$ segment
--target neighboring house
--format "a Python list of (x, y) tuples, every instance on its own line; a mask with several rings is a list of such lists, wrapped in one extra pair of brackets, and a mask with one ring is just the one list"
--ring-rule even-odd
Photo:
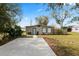
[(72, 32), (79, 32), (79, 26), (69, 26), (72, 30)]
[(50, 26), (45, 26), (35, 25), (33, 26), (26, 26), (26, 32), (29, 34), (35, 34), (33, 35), (38, 34), (53, 34), (53, 28)]
[(72, 32), (79, 32), (79, 26), (73, 26), (72, 28)]

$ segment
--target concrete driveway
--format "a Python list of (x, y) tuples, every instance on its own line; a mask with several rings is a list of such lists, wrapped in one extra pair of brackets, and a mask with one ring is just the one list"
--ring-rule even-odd
[(43, 38), (18, 38), (2, 46), (0, 46), (0, 56), (55, 56), (55, 54), (48, 45)]

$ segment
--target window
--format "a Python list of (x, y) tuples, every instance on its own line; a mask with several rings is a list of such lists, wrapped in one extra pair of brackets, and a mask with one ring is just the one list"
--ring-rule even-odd
[(51, 33), (51, 28), (48, 28), (48, 33)]
[(46, 33), (46, 28), (43, 28), (43, 32)]

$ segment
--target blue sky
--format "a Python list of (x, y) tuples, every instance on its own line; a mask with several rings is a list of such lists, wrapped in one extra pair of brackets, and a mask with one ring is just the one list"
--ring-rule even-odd
[[(45, 11), (47, 7), (47, 4), (44, 5), (40, 3), (41, 4), (36, 3), (38, 4), (34, 3), (20, 3), (20, 6), (22, 10), (23, 19), (22, 17), (21, 23), (20, 21), (18, 25), (22, 26), (20, 27), (30, 26), (30, 22), (32, 21), (32, 25), (35, 25), (36, 24), (35, 19), (35, 17), (39, 16), (43, 16), (41, 15), (50, 17), (50, 12), (49, 11)], [(51, 20), (53, 19), (49, 18), (49, 22), (48, 25), (53, 25), (51, 26), (55, 25), (53, 26), (58, 26), (55, 21), (56, 20)], [(73, 14), (75, 14), (76, 15), (74, 11)], [(66, 9), (67, 9), (67, 8), (66, 7)]]
[[(41, 15), (45, 16), (49, 16), (50, 18), (50, 12), (49, 11), (45, 11), (47, 7), (47, 5), (39, 4), (35, 4), (37, 3), (33, 4), (35, 3), (22, 3), (20, 4), (22, 11), (23, 17), (21, 21), (20, 23), (19, 21), (19, 24), (21, 27), (30, 26), (30, 21), (32, 21), (32, 25), (35, 25), (36, 24), (35, 19), (35, 17), (39, 16), (43, 16)], [(52, 24), (56, 22), (54, 20), (53, 23), (51, 21), (53, 20), (49, 20), (49, 24), (47, 25), (51, 25)]]

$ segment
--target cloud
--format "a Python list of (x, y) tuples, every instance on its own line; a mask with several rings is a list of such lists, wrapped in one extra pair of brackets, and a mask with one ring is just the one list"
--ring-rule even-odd
[(43, 8), (39, 9), (36, 11), (40, 12), (44, 10)]

